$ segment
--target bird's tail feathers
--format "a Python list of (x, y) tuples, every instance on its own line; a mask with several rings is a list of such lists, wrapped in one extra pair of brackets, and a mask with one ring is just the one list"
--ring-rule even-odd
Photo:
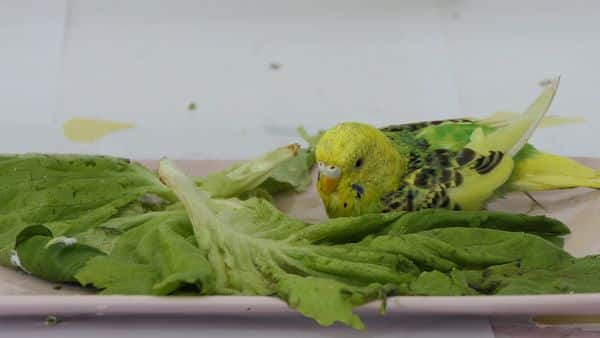
[(558, 155), (541, 152), (535, 150), (527, 154), (521, 154), (517, 156), (513, 173), (507, 184), (510, 190), (515, 191), (533, 191), (550, 190), (581, 187), (600, 189), (600, 170), (587, 166), (572, 159)]
[(513, 191), (524, 191), (531, 192), (536, 191), (553, 190), (574, 188), (581, 187), (596, 189), (600, 189), (600, 172), (594, 177), (584, 177), (560, 175), (548, 175), (526, 176), (522, 180), (513, 182), (511, 183)]

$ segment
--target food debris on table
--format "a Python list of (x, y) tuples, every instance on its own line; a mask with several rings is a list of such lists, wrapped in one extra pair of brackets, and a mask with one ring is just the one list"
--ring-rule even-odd
[(59, 318), (53, 315), (48, 315), (44, 321), (44, 325), (49, 327), (58, 325), (61, 321)]

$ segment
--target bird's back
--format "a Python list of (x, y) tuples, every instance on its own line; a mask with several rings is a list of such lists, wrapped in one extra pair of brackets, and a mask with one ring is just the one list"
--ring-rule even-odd
[(471, 141), (471, 137), (478, 127), (488, 133), (493, 132), (493, 128), (485, 126), (472, 119), (454, 119), (450, 120), (431, 121), (389, 126), (380, 129), (388, 138), (400, 154), (408, 159), (408, 165), (400, 181), (400, 187), (382, 198), (383, 210), (391, 209), (416, 210), (428, 208), (479, 209), (494, 190), (507, 179), (512, 169), (512, 159), (503, 159), (502, 152), (479, 153), (467, 147)]
[[(473, 119), (469, 118), (419, 122), (388, 126), (380, 129), (392, 142), (399, 152), (410, 157), (413, 161), (417, 160), (428, 152), (444, 150), (456, 152), (464, 148), (470, 141), (471, 136), (478, 127), (487, 135), (509, 124), (519, 114), (507, 113), (498, 113), (486, 119)], [(499, 189), (498, 193), (514, 191), (534, 191), (565, 188), (579, 186), (585, 186), (596, 188), (600, 188), (600, 178), (597, 170), (581, 165), (574, 160), (540, 151), (530, 144), (526, 144), (514, 157), (514, 168), (512, 174), (505, 184)], [(553, 126), (565, 123), (578, 122), (578, 119), (568, 119), (552, 117), (542, 122), (542, 126)]]

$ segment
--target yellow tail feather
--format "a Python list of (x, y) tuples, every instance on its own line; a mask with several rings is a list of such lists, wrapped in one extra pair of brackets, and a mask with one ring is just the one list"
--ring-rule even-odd
[(563, 189), (567, 188), (584, 187), (600, 189), (600, 171), (586, 166), (566, 157), (536, 151), (523, 158), (516, 158), (513, 172), (506, 185), (508, 191), (525, 191), (529, 192), (534, 191)]
[(600, 189), (600, 174), (592, 178), (574, 177), (568, 176), (548, 175), (528, 176), (522, 177), (520, 181), (512, 182), (512, 191), (524, 191), (528, 192), (548, 190), (554, 190), (581, 187)]

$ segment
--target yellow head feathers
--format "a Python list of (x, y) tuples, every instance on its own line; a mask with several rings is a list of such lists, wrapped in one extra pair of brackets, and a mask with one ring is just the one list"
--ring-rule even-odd
[(379, 198), (386, 192), (396, 189), (400, 178), (406, 166), (406, 160), (400, 155), (391, 142), (380, 130), (366, 124), (352, 122), (339, 124), (326, 132), (319, 141), (316, 148), (316, 158), (319, 165), (319, 177), (317, 185), (329, 215), (333, 217), (355, 215), (377, 211)]

